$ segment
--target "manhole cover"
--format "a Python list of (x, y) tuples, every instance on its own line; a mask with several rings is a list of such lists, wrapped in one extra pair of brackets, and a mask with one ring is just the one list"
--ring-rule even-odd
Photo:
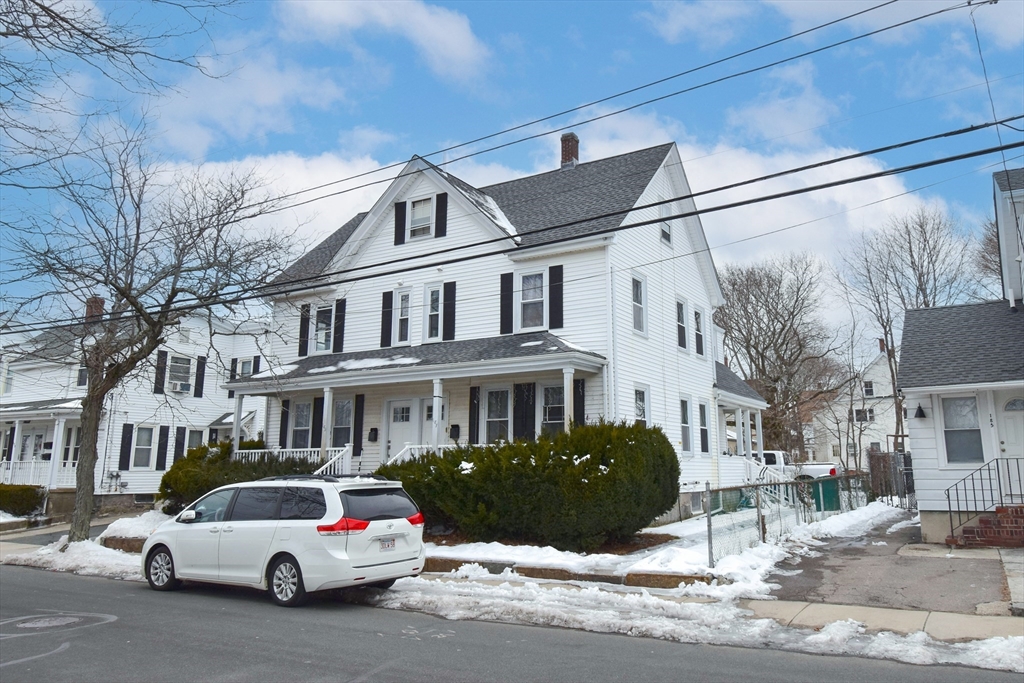
[(54, 617), (47, 617), (24, 622), (17, 624), (17, 628), (27, 628), (36, 629), (57, 627), (64, 626), (81, 621), (79, 617), (63, 616), (58, 616)]

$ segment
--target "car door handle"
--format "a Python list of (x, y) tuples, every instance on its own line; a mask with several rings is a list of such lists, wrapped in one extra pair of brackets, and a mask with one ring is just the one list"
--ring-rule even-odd
[(231, 533), (233, 530), (233, 528), (227, 527), (229, 528), (224, 528), (222, 529), (223, 533)]
[(208, 531), (213, 534), (220, 532), (219, 531), (221, 530), (217, 528), (213, 528)]

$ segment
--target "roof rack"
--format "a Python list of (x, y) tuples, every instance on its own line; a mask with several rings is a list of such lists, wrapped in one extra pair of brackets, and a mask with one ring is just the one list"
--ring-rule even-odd
[(307, 480), (333, 482), (340, 481), (337, 477), (330, 475), (300, 474), (295, 474), (291, 475), (281, 475), (265, 477), (258, 481), (278, 481), (283, 480), (300, 481)]

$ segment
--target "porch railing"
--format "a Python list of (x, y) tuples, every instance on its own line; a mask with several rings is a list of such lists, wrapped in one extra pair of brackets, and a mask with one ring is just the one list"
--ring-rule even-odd
[(1024, 458), (997, 458), (980, 467), (949, 488), (945, 492), (948, 505), (951, 537), (955, 535), (956, 529), (998, 506), (1024, 503)]
[(48, 486), (50, 482), (51, 467), (57, 467), (56, 478), (54, 484), (55, 488), (74, 488), (76, 484), (76, 471), (77, 461), (60, 461), (53, 463), (49, 460), (33, 459), (21, 461), (0, 461), (0, 483), (14, 485)]
[(352, 457), (352, 446), (350, 444), (340, 449), (331, 449), (332, 452), (336, 451), (333, 457), (329, 458), (326, 463), (316, 470), (313, 474), (322, 475), (346, 475), (351, 473)]
[(407, 444), (404, 448), (397, 453), (386, 460), (386, 464), (395, 464), (418, 458), (427, 453), (432, 452), (443, 452), (443, 451), (458, 448), (453, 444), (448, 444), (436, 446), (430, 445), (415, 445)]
[[(241, 450), (234, 453), (232, 459), (244, 462), (261, 462), (269, 459), (278, 460), (285, 458), (293, 458), (309, 462), (318, 463), (324, 460), (320, 448), (308, 448), (306, 449), (273, 449)], [(334, 454), (343, 449), (327, 449), (327, 459), (332, 458)]]

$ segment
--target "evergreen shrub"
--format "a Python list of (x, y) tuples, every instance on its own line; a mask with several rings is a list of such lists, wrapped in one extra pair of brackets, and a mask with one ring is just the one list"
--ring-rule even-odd
[(402, 481), (407, 492), (419, 503), (430, 525), (442, 524), (454, 527), (471, 539), (479, 541), (505, 540), (550, 545), (563, 550), (590, 551), (608, 540), (626, 540), (676, 503), (678, 495), (679, 467), (676, 451), (660, 429), (637, 424), (605, 423), (577, 426), (568, 433), (532, 442), (520, 441), (493, 446), (461, 448), (378, 469), (377, 474)]
[(24, 517), (30, 515), (42, 506), (45, 494), (45, 490), (37, 486), (0, 484), (0, 510), (17, 517)]
[[(164, 502), (164, 510), (170, 514), (175, 514), (206, 493), (216, 488), (227, 484), (260, 479), (265, 477), (295, 474), (310, 474), (318, 467), (317, 463), (295, 458), (266, 458), (251, 463), (231, 459), (232, 445), (231, 441), (222, 441), (212, 446), (202, 445), (187, 450), (185, 457), (178, 460), (169, 468), (162, 478), (156, 500)], [(239, 450), (252, 450), (265, 448), (262, 441), (241, 441)]]

